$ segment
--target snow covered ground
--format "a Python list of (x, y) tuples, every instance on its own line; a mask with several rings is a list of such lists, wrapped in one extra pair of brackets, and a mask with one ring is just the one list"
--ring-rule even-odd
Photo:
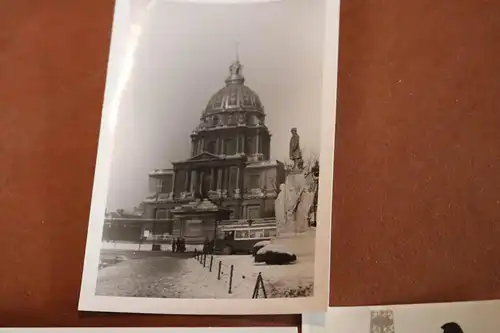
[(246, 278), (236, 272), (236, 267), (234, 273), (231, 294), (229, 289), (230, 266), (221, 265), (221, 279), (218, 281), (218, 262), (214, 257), (212, 273), (209, 269), (209, 259), (206, 266), (194, 259), (155, 256), (151, 257), (143, 257), (136, 259), (125, 258), (117, 263), (99, 269), (96, 291), (97, 295), (133, 297), (178, 298), (252, 298), (255, 279)]
[[(145, 243), (141, 244), (132, 242), (101, 242), (101, 249), (108, 250), (121, 250), (144, 251), (152, 251), (152, 243)], [(191, 252), (196, 249), (200, 251), (203, 249), (203, 245), (196, 245), (198, 246), (190, 245), (186, 245), (186, 252)], [(161, 251), (172, 251), (172, 244), (161, 244)]]
[[(268, 265), (260, 263), (255, 263), (252, 255), (214, 255), (212, 261), (212, 270), (209, 269), (211, 256), (207, 256), (205, 267), (195, 258), (160, 257), (161, 252), (156, 256), (127, 259), (110, 266), (102, 268), (99, 272), (98, 277), (97, 294), (102, 295), (125, 296), (181, 298), (252, 298), (254, 288), (259, 273), (261, 272), (268, 297), (280, 297), (305, 296), (296, 291), (300, 289), (312, 291), (312, 287), (314, 279), (314, 250), (315, 230), (311, 229), (303, 234), (275, 239), (271, 242), (297, 254), (297, 261), (289, 265)], [(230, 294), (230, 277), (231, 265), (233, 265), (233, 276)], [(219, 264), (221, 268), (220, 281), (218, 277)], [(264, 297), (261, 290), (258, 297)]]
[[(281, 297), (294, 295), (293, 290), (302, 289), (302, 293), (307, 291), (312, 292), (312, 288), (314, 280), (314, 259), (315, 237), (315, 228), (304, 233), (284, 238), (277, 238), (271, 242), (290, 251), (297, 255), (297, 261), (289, 265), (268, 265), (261, 263), (255, 263), (254, 258), (250, 255), (220, 255), (214, 256), (214, 262), (218, 262), (212, 266), (217, 267), (219, 261), (222, 261), (223, 269), (225, 271), (224, 278), (228, 279), (230, 265), (234, 265), (234, 279), (233, 285), (234, 295), (231, 297), (249, 298), (252, 296), (253, 290), (258, 274), (261, 273), (263, 278), (268, 297)], [(192, 263), (202, 266), (195, 260), (191, 258)], [(214, 283), (220, 284), (221, 281), (215, 280)], [(209, 269), (205, 267), (205, 272)], [(227, 285), (227, 280), (223, 281)]]

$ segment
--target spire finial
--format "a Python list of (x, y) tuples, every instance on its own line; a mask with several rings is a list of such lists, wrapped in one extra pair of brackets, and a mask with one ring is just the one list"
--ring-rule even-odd
[(239, 43), (235, 41), (235, 51), (236, 59), (231, 65), (229, 68), (229, 72), (230, 72), (229, 76), (226, 80), (226, 84), (243, 84), (245, 80), (241, 72), (243, 67), (240, 62), (239, 59)]

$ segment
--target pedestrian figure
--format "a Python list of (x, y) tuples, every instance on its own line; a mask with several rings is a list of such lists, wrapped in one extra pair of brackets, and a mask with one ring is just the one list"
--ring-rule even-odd
[(207, 236), (204, 241), (203, 249), (203, 253), (208, 254), (209, 252), (210, 241), (208, 237), (209, 236)]
[(181, 237), (178, 241), (178, 244), (179, 252), (184, 253), (185, 251), (185, 242), (184, 238)]
[(175, 253), (176, 251), (176, 240), (174, 237), (172, 240), (172, 252)]

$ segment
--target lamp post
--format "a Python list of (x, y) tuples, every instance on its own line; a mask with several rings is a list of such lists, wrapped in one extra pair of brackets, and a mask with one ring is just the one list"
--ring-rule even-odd
[[(219, 213), (215, 221), (214, 226), (214, 233), (212, 249), (212, 253), (214, 253), (216, 248), (217, 233), (218, 227), (221, 218), (221, 214), (223, 214), (219, 211)], [(223, 203), (226, 197), (222, 191), (218, 196), (218, 200), (217, 201), (219, 210), (222, 209), (223, 207)]]
[(158, 217), (158, 213), (159, 207), (158, 209), (159, 201), (159, 196), (161, 192), (163, 183), (161, 179), (159, 179), (157, 185), (156, 190), (156, 206), (155, 215), (153, 220), (152, 231), (152, 235), (153, 239), (152, 244), (152, 251), (162, 250), (160, 245), (160, 249), (157, 249), (156, 238), (156, 224)]

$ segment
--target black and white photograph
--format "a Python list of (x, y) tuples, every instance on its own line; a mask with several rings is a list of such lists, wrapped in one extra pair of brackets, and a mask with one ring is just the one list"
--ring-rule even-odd
[[(497, 333), (500, 326), (498, 314), (500, 307), (500, 301), (471, 301), (467, 302), (417, 304), (382, 306), (330, 307), (325, 314), (314, 314), (303, 315), (302, 331), (306, 333), (349, 333), (353, 332), (366, 333), (418, 333), (422, 332), (435, 333), (471, 333), (475, 332), (488, 333)], [(323, 317), (324, 323), (320, 323), (319, 317)]]
[(329, 296), (330, 248), (338, 36), (338, 1), (327, 0), (207, 1), (117, 0), (116, 4), (87, 241), (79, 310), (88, 311), (187, 314), (260, 314), (295, 313), (327, 309)]

